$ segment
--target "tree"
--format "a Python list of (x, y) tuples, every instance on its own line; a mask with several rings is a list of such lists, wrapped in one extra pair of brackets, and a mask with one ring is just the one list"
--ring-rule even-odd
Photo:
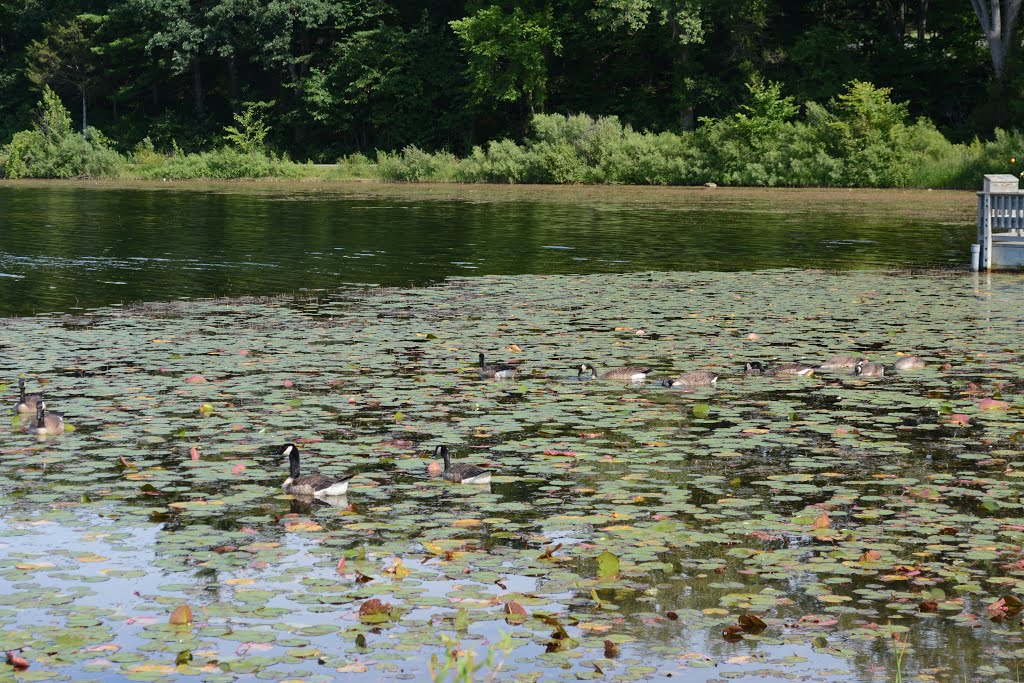
[(302, 116), (316, 124), (301, 127), (320, 129), (322, 143), (338, 144), (346, 137), (362, 150), (401, 148), (410, 145), (428, 149), (465, 147), (471, 125), (470, 114), (465, 95), (467, 83), (463, 75), (464, 65), (452, 34), (444, 24), (435, 25), (423, 14), (418, 24), (409, 29), (392, 24), (394, 17), (383, 16), (368, 18), (363, 25), (337, 40), (326, 64), (312, 67), (297, 88), (303, 100)]
[(225, 140), (231, 143), (241, 152), (247, 154), (262, 154), (266, 152), (265, 140), (270, 128), (266, 120), (266, 112), (275, 105), (275, 101), (244, 102), (243, 112), (234, 114), (234, 119), (238, 126), (224, 126)]
[(480, 103), (514, 102), (525, 100), (531, 114), (538, 109), (542, 110), (547, 97), (548, 68), (547, 57), (549, 51), (558, 54), (561, 48), (561, 41), (551, 26), (551, 17), (548, 13), (538, 12), (529, 15), (517, 6), (509, 16), (497, 5), (479, 10), (469, 17), (449, 22), (462, 44), (462, 48), (468, 60), (468, 69), (475, 100)]
[(987, 42), (996, 79), (1002, 81), (1009, 51), (1014, 46), (1012, 40), (1014, 28), (1024, 0), (970, 0)]
[(704, 42), (707, 27), (701, 16), (702, 8), (698, 0), (597, 0), (594, 7), (589, 13), (591, 18), (596, 21), (600, 30), (625, 31), (630, 34), (642, 31), (651, 26), (668, 27), (666, 48), (671, 62), (672, 93), (673, 103), (679, 115), (679, 122), (685, 129), (693, 129), (695, 120), (694, 108), (695, 102), (694, 91), (698, 79), (693, 78), (695, 70), (691, 64), (690, 47)]
[(235, 57), (248, 52), (254, 62), (267, 68), (284, 68), (293, 82), (306, 73), (315, 51), (315, 32), (320, 28), (342, 26), (351, 14), (374, 15), (381, 12), (380, 2), (374, 0), (353, 6), (351, 0), (219, 0), (206, 16), (211, 20), (213, 48), (224, 56)]
[(146, 48), (153, 53), (162, 52), (170, 57), (170, 70), (173, 75), (181, 75), (191, 70), (196, 117), (202, 121), (206, 114), (201, 64), (203, 56), (207, 54), (210, 30), (206, 15), (211, 8), (211, 0), (127, 0), (128, 4), (146, 25), (150, 35)]
[(762, 79), (756, 78), (746, 84), (749, 95), (749, 103), (741, 104), (739, 112), (735, 113), (728, 122), (733, 130), (752, 146), (775, 136), (783, 125), (794, 118), (799, 110), (792, 97), (782, 95), (780, 84), (772, 82), (764, 83)]
[(82, 131), (85, 136), (88, 127), (87, 114), (87, 102), (90, 91), (95, 82), (97, 73), (97, 61), (93, 49), (97, 31), (103, 22), (103, 17), (91, 14), (80, 14), (66, 23), (47, 27), (47, 37), (42, 40), (34, 41), (28, 47), (26, 74), (31, 81), (39, 85), (69, 86), (77, 90), (81, 100)]
[(847, 90), (836, 98), (834, 107), (841, 119), (850, 128), (850, 137), (862, 139), (869, 137), (874, 133), (887, 134), (896, 126), (904, 123), (908, 116), (908, 105), (904, 102), (893, 102), (891, 98), (892, 88), (876, 87), (871, 83), (860, 81), (852, 81), (847, 86)]

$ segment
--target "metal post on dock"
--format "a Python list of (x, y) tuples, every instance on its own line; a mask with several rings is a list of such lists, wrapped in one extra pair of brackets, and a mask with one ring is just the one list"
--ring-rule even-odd
[(992, 270), (992, 195), (986, 186), (985, 191), (985, 211), (984, 240), (982, 240), (982, 258), (981, 265), (987, 270)]

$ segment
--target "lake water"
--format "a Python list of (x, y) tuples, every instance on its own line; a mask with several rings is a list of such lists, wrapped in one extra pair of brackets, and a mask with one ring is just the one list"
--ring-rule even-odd
[[(643, 271), (731, 271), (788, 268), (856, 269), (898, 267), (964, 267), (974, 235), (970, 193), (863, 193), (783, 190), (753, 191), (642, 188), (593, 190), (579, 201), (563, 201), (548, 191), (537, 195), (498, 187), (448, 201), (397, 187), (327, 189), (305, 185), (220, 185), (215, 192), (188, 189), (96, 187), (45, 183), (0, 184), (0, 315), (22, 315), (136, 301), (333, 289), (350, 283), (392, 285), (424, 284), (455, 275), (628, 272)], [(560, 196), (574, 197), (571, 187)]]
[[(178, 681), (355, 680), (452, 680), (477, 667), (473, 680), (952, 682), (1015, 683), (1024, 664), (1021, 457), (1024, 357), (1019, 344), (1024, 276), (964, 273), (973, 198), (966, 193), (697, 190), (626, 188), (470, 188), (238, 185), (197, 189), (0, 184), (0, 300), (8, 317), (0, 325), (0, 395), (14, 405), (19, 377), (65, 415), (67, 432), (31, 437), (16, 416), (0, 435), (0, 649), (26, 658), (31, 679)], [(346, 497), (322, 504), (281, 494), (287, 466), (276, 449), (287, 441), (299, 442), (304, 473), (355, 474)], [(857, 377), (848, 368), (805, 377), (744, 374), (745, 361), (820, 363), (834, 353), (857, 354), (888, 365), (884, 378)], [(429, 475), (430, 453), (443, 442), (456, 460), (494, 471), (489, 486), (455, 485)], [(579, 362), (652, 368), (644, 384), (576, 380)], [(700, 368), (721, 375), (715, 387), (665, 389), (659, 379)], [(481, 380), (474, 366), (479, 352), (519, 368), (514, 381)], [(924, 357), (926, 369), (894, 373), (893, 362), (907, 352)], [(297, 295), (217, 300), (215, 294)]]

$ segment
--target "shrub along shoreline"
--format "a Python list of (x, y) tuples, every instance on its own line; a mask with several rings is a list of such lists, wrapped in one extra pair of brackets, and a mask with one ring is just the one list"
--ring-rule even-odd
[(397, 152), (377, 151), (374, 159), (358, 153), (341, 158), (335, 166), (299, 163), (265, 149), (263, 142), (269, 127), (260, 117), (260, 103), (251, 104), (235, 119), (239, 125), (226, 128), (225, 147), (207, 152), (157, 151), (147, 139), (124, 155), (99, 131), (89, 128), (85, 136), (72, 129), (70, 115), (54, 93), (46, 88), (33, 129), (16, 133), (11, 142), (0, 148), (0, 178), (226, 179), (265, 178), (376, 179), (386, 181), (483, 183), (683, 185), (798, 187), (877, 187), (978, 189), (983, 173), (1023, 171), (1024, 163), (1015, 159), (1024, 148), (1024, 133), (995, 130), (993, 140), (953, 144), (925, 118), (910, 122), (906, 103), (891, 102), (889, 90), (854, 80), (844, 93), (825, 105), (807, 101), (802, 107), (780, 93), (778, 84), (750, 83), (748, 101), (735, 114), (719, 119), (703, 119), (697, 130), (682, 133), (637, 131), (614, 116), (539, 114), (532, 118), (530, 134), (521, 142), (505, 139), (492, 141), (461, 158), (445, 151), (429, 152), (411, 146)]

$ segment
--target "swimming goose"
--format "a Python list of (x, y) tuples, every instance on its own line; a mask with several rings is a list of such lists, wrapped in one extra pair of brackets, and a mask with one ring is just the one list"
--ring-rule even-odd
[[(599, 375), (595, 367), (589, 363), (581, 364), (577, 375), (577, 379), (585, 379), (620, 380), (634, 382), (641, 382), (645, 380), (647, 374), (651, 372), (651, 368), (629, 367), (622, 367), (609, 370)], [(589, 377), (585, 377), (585, 373), (589, 373)]]
[(490, 378), (499, 379), (512, 379), (516, 373), (517, 367), (503, 363), (486, 364), (484, 353), (479, 353), (479, 374), (482, 379)]
[(825, 362), (818, 366), (819, 369), (824, 370), (830, 370), (851, 368), (855, 367), (859, 359), (855, 356), (847, 355), (833, 355), (826, 360)]
[(19, 388), (19, 393), (20, 397), (18, 402), (14, 407), (15, 412), (21, 414), (34, 414), (37, 410), (37, 405), (42, 399), (42, 395), (37, 393), (26, 396), (25, 381), (22, 377), (18, 379)]
[(435, 448), (434, 457), (440, 457), (444, 464), (443, 478), (454, 483), (477, 484), (489, 484), (493, 473), (473, 464), (463, 463), (451, 465), (448, 449), (446, 445), (440, 445)]
[(760, 361), (754, 361), (745, 364), (745, 372), (757, 374), (766, 374), (770, 376), (802, 376), (809, 377), (814, 375), (814, 368), (801, 363), (786, 363), (766, 368)]
[(715, 373), (709, 371), (699, 370), (683, 374), (675, 378), (666, 378), (663, 382), (663, 386), (668, 387), (699, 387), (714, 386), (719, 376)]
[(863, 377), (880, 377), (884, 376), (885, 368), (883, 364), (869, 362), (865, 359), (860, 359), (854, 369), (854, 374)]
[(923, 369), (925, 367), (925, 363), (923, 359), (917, 356), (909, 355), (911, 356), (903, 356), (897, 359), (894, 365), (895, 369), (899, 371), (903, 371)]
[(288, 455), (290, 462), (289, 475), (281, 485), (285, 493), (303, 496), (312, 496), (318, 498), (340, 496), (346, 493), (350, 481), (356, 474), (352, 474), (341, 477), (334, 477), (318, 474), (300, 475), (300, 467), (299, 462), (300, 456), (298, 448), (291, 442), (280, 447), (276, 455)]
[(57, 434), (65, 433), (64, 427), (63, 414), (55, 412), (47, 412), (45, 401), (40, 399), (36, 405), (36, 414), (35, 419), (30, 421), (28, 428), (29, 433), (40, 435)]

